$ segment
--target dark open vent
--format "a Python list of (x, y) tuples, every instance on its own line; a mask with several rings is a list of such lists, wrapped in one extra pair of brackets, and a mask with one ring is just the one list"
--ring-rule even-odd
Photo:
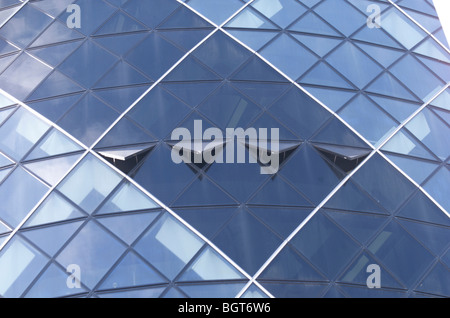
[(151, 143), (153, 144), (149, 144), (130, 146), (117, 147), (111, 148), (97, 149), (98, 153), (109, 162), (126, 174), (130, 173), (147, 155), (154, 147), (156, 143)]
[(314, 147), (344, 172), (348, 173), (355, 169), (370, 153), (370, 150), (368, 149), (357, 148), (345, 146), (332, 145), (318, 144), (314, 144)]

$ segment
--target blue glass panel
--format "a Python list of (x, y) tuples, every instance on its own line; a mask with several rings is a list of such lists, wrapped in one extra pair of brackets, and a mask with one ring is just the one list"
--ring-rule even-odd
[(328, 63), (321, 62), (315, 66), (301, 77), (297, 82), (304, 84), (317, 85), (335, 87), (352, 89), (356, 88), (348, 80), (344, 78), (331, 68)]
[(60, 120), (59, 125), (69, 133), (86, 145), (89, 146), (97, 140), (101, 135), (114, 121), (119, 115), (116, 111), (106, 105), (91, 94), (87, 95), (80, 101)]
[(114, 87), (119, 87), (129, 85), (149, 84), (152, 82), (149, 78), (145, 77), (135, 69), (125, 62), (121, 61), (112, 68), (95, 86), (95, 88)]
[(58, 130), (53, 128), (35, 147), (31, 153), (27, 156), (27, 160), (39, 159), (40, 158), (55, 156), (67, 153), (84, 150), (83, 148), (70, 139)]
[(139, 257), (134, 252), (129, 252), (121, 261), (101, 285), (99, 289), (105, 289), (120, 288), (143, 285), (166, 283), (166, 280), (161, 277), (156, 271), (149, 266)]
[(115, 172), (99, 160), (91, 155), (88, 155), (58, 186), (58, 190), (60, 191), (75, 203), (89, 213), (93, 212), (95, 209), (114, 188), (118, 185), (122, 178)]
[(155, 141), (155, 138), (150, 135), (142, 129), (138, 127), (132, 122), (128, 118), (124, 118), (118, 122), (108, 133), (96, 146), (97, 149), (108, 147), (123, 146), (127, 145), (140, 144), (150, 143)]
[(410, 134), (406, 129), (402, 129), (387, 142), (382, 148), (381, 150), (395, 153), (432, 160), (436, 160), (437, 159), (416, 140)]
[(442, 189), (448, 189), (450, 184), (450, 173), (449, 169), (444, 166), (424, 185), (424, 189), (445, 209), (448, 211), (450, 210), (450, 198), (447, 193)]
[(29, 51), (32, 54), (48, 64), (54, 67), (58, 65), (66, 58), (77, 48), (79, 47), (81, 43), (80, 41), (65, 43), (48, 47), (34, 49)]
[(145, 26), (119, 11), (106, 22), (94, 35), (102, 35), (122, 33), (139, 31), (148, 30)]
[(245, 282), (241, 283), (230, 283), (212, 284), (204, 285), (206, 284), (186, 285), (178, 285), (178, 287), (190, 297), (193, 298), (235, 298), (245, 285)]
[(119, 292), (109, 293), (100, 293), (97, 295), (101, 298), (158, 298), (161, 294), (166, 288), (167, 287), (158, 287), (154, 288), (142, 289), (128, 290)]
[(289, 246), (286, 246), (267, 267), (261, 274), (258, 279), (290, 281), (288, 280), (307, 281), (326, 281), (327, 279), (322, 275), (307, 261)]
[(421, 277), (434, 258), (427, 250), (395, 222), (391, 222), (371, 243), (367, 249), (372, 253), (395, 275), (409, 288)]
[(0, 295), (9, 298), (19, 298), (32, 281), (42, 269), (47, 262), (47, 260), (44, 256), (22, 239), (16, 235), (2, 250), (0, 254)]
[(74, 233), (80, 226), (83, 222), (75, 222), (71, 223), (41, 228), (34, 230), (21, 232), (25, 237), (35, 244), (50, 256), (53, 256), (64, 244)]
[[(23, 99), (36, 88), (41, 81), (51, 72), (51, 68), (26, 53), (22, 53), (0, 76), (0, 85), (2, 89), (19, 99)], [(29, 75), (33, 73), (33, 77)]]
[(131, 0), (126, 3), (123, 7), (123, 9), (151, 28), (154, 28), (158, 25), (172, 12), (180, 5), (174, 0), (159, 0), (149, 1)]
[(154, 80), (158, 79), (183, 56), (183, 52), (179, 49), (156, 33), (151, 33), (150, 35), (128, 54), (126, 58), (129, 63), (135, 66), (149, 76)]
[(241, 297), (242, 298), (256, 299), (257, 298), (268, 298), (268, 296), (260, 289), (255, 285), (253, 283)]
[(301, 148), (284, 167), (280, 173), (290, 181), (315, 204), (319, 204), (326, 196), (338, 183), (343, 176), (338, 170), (327, 163), (311, 146), (308, 145)]
[(79, 33), (76, 29), (71, 29), (67, 28), (66, 21), (62, 22), (58, 21), (54, 21), (32, 44), (31, 47), (39, 47), (50, 44), (81, 39), (83, 38), (83, 35)]
[[(340, 72), (356, 85), (357, 87), (362, 88), (366, 86), (374, 77), (382, 71), (382, 68), (374, 62), (362, 52), (354, 45), (349, 42), (346, 42), (336, 50), (329, 56), (327, 57), (327, 61)], [(348, 59), (349, 55), (353, 58)]]
[(25, 167), (50, 185), (56, 185), (61, 179), (69, 170), (81, 156), (81, 153), (80, 155), (67, 156), (25, 164)]
[(390, 160), (401, 169), (410, 177), (419, 184), (420, 184), (435, 170), (436, 170), (439, 164), (436, 162), (430, 162), (421, 160), (417, 160), (410, 158), (401, 156), (391, 155), (386, 155)]
[[(160, 25), (158, 27), (159, 30), (164, 29), (184, 29), (183, 32), (187, 29), (200, 28), (212, 28), (212, 25), (211, 25), (203, 19), (184, 6), (180, 6), (173, 14)], [(211, 2), (213, 1), (208, 1), (208, 6)], [(229, 0), (227, 4), (230, 2)]]
[(281, 0), (277, 1), (265, 0), (257, 0), (252, 3), (252, 6), (258, 10), (274, 22), (283, 28), (285, 28), (304, 13), (307, 10), (297, 2), (293, 0)]
[(222, 32), (217, 32), (192, 53), (196, 57), (222, 77), (227, 77), (246, 60), (251, 56), (251, 52), (246, 49), (226, 35)]
[(235, 37), (255, 51), (259, 51), (262, 47), (276, 36), (279, 32), (267, 31), (257, 31), (259, 32), (245, 30), (241, 30), (227, 29), (230, 34)]
[(339, 44), (341, 43), (341, 40), (339, 39), (325, 37), (308, 35), (292, 33), (292, 35), (310, 49), (323, 58), (327, 54)]
[(39, 279), (33, 286), (25, 295), (26, 298), (51, 298), (67, 296), (80, 293), (87, 292), (87, 290), (83, 287), (70, 289), (67, 285), (68, 274), (61, 268), (52, 263), (45, 271)]
[(274, 30), (279, 29), (278, 27), (260, 13), (252, 8), (251, 7), (247, 7), (240, 13), (235, 17), (228, 23), (227, 22), (226, 27), (233, 28), (257, 29), (263, 29), (268, 30), (266, 29)]
[[(48, 191), (48, 187), (25, 171), (23, 168), (19, 167), (4, 181), (0, 187), (0, 202), (2, 202), (0, 209), (0, 217), (7, 222), (13, 227), (16, 227), (38, 202), (44, 195)], [(10, 190), (14, 188), (14, 192)]]
[(265, 62), (257, 56), (255, 55), (242, 67), (231, 77), (231, 80), (240, 81), (275, 82), (288, 82), (288, 80), (278, 72), (274, 70), (274, 68), (270, 66)]
[(438, 294), (446, 297), (450, 297), (450, 279), (449, 281), (450, 272), (449, 268), (443, 265), (442, 263), (438, 262), (428, 275), (425, 278), (416, 288), (417, 291), (427, 292), (431, 294)]
[(201, 102), (207, 98), (214, 90), (218, 88), (219, 84), (218, 82), (204, 83), (188, 82), (183, 83), (166, 83), (162, 85), (165, 88), (181, 99), (185, 102), (191, 107), (195, 107)]
[(262, 56), (283, 72), (293, 80), (297, 79), (311, 67), (319, 59), (301, 45), (291, 37), (284, 33), (273, 41), (260, 52)]
[[(314, 8), (314, 11), (324, 18), (328, 22), (334, 26), (342, 33), (346, 36), (349, 36), (366, 23), (367, 18), (356, 9), (347, 3), (339, 0), (328, 0), (323, 2), (318, 6)], [(336, 14), (337, 11), (340, 14)]]
[(90, 40), (88, 40), (67, 59), (59, 66), (59, 70), (72, 78), (87, 88), (90, 88), (106, 71), (112, 67), (116, 60), (114, 56)]
[(184, 51), (189, 51), (203, 39), (211, 32), (209, 28), (207, 29), (172, 29), (162, 30), (158, 32), (160, 35), (174, 44)]
[(42, 225), (44, 224), (68, 220), (76, 218), (80, 218), (88, 216), (80, 212), (76, 207), (72, 205), (55, 192), (52, 192), (45, 200), (40, 206), (31, 216), (24, 225), (25, 227)]
[(83, 91), (83, 88), (77, 84), (69, 78), (58, 71), (54, 71), (50, 76), (48, 76), (28, 98), (28, 100), (36, 100), (56, 96), (79, 92)]
[(149, 93), (130, 111), (128, 115), (143, 127), (147, 129), (156, 136), (160, 138), (170, 137), (173, 127), (187, 115), (190, 109), (188, 106), (159, 86), (157, 86)]
[(174, 278), (199, 250), (204, 245), (202, 241), (185, 227), (172, 217), (165, 213), (152, 227), (135, 245), (135, 250), (145, 257), (149, 262), (170, 279)]
[(396, 210), (406, 199), (412, 193), (415, 188), (413, 184), (411, 183), (381, 157), (379, 155), (375, 155), (354, 175), (353, 180), (358, 183), (374, 198), (389, 211), (392, 212)]
[(309, 12), (303, 17), (289, 28), (289, 30), (294, 31), (305, 33), (311, 33), (315, 34), (324, 35), (339, 36), (340, 34), (332, 27), (325, 22), (312, 12)]
[(113, 107), (121, 113), (127, 109), (146, 91), (147, 87), (145, 86), (137, 86), (139, 87), (120, 88), (116, 88), (109, 90), (99, 90), (95, 91), (95, 95), (99, 97), (104, 101)]
[(207, 1), (197, 0), (191, 0), (186, 3), (200, 13), (209, 19), (213, 22), (219, 25), (224, 22), (243, 5), (241, 1), (235, 0), (211, 0)]
[(147, 33), (132, 33), (130, 34), (123, 34), (111, 36), (104, 36), (96, 38), (95, 37), (95, 41), (108, 50), (115, 54), (119, 56), (125, 56), (127, 52), (128, 52), (147, 36)]
[[(18, 13), (1, 28), (0, 33), (1, 36), (19, 46), (22, 48), (26, 47), (46, 26), (50, 24), (51, 18), (39, 11), (35, 9), (30, 5), (25, 5)], [(22, 22), (27, 21), (27, 24)]]
[(245, 210), (241, 210), (213, 240), (213, 243), (217, 245), (222, 251), (232, 259), (248, 273), (253, 274), (258, 270), (281, 243), (280, 239)]
[(160, 212), (154, 212), (156, 213), (135, 214), (111, 217), (98, 219), (100, 223), (109, 229), (126, 243), (130, 245), (134, 242), (137, 237), (144, 231), (156, 217)]
[(183, 293), (176, 288), (174, 287), (172, 287), (166, 292), (162, 298), (167, 298), (171, 299), (180, 298), (187, 298)]
[(68, 5), (74, 2), (74, 0), (40, 0), (42, 1), (34, 2), (33, 5), (35, 6), (49, 14), (53, 17), (57, 17), (61, 12), (67, 9)]
[[(90, 35), (112, 15), (115, 10), (115, 8), (103, 1), (79, 0), (75, 3), (80, 6), (81, 10), (81, 28), (78, 29), (78, 31), (86, 35)], [(59, 18), (65, 24), (67, 20), (73, 12), (69, 10), (69, 12), (65, 11)]]
[(349, 237), (345, 234), (325, 216), (320, 213), (318, 213), (309, 221), (291, 241), (294, 247), (304, 255), (309, 260), (321, 270), (329, 279), (333, 279), (336, 275), (342, 271), (344, 267), (355, 254), (359, 250), (359, 246)]
[(28, 105), (35, 110), (53, 122), (57, 122), (74, 104), (79, 98), (80, 98), (81, 94), (76, 94), (74, 95), (70, 95), (66, 97), (61, 97), (42, 101), (38, 102), (28, 102)]
[(207, 247), (193, 262), (180, 277), (178, 281), (196, 281), (219, 280), (225, 280), (242, 279), (246, 278), (242, 274), (215, 251), (211, 247)]
[(315, 298), (321, 295), (328, 285), (321, 284), (315, 283), (310, 284), (300, 283), (264, 283), (263, 281), (262, 286), (265, 288), (275, 297), (280, 298)]
[(188, 56), (173, 70), (164, 78), (164, 82), (191, 81), (197, 81), (220, 80), (220, 77), (204, 66), (200, 64), (197, 60), (190, 56)]
[(55, 259), (66, 268), (71, 264), (77, 264), (82, 270), (82, 275), (81, 277), (83, 284), (92, 289), (106, 273), (124, 251), (125, 247), (116, 240), (95, 223), (91, 221), (82, 228), (82, 229), (63, 250)]
[(338, 285), (349, 298), (386, 298), (384, 299), (391, 298), (406, 298), (409, 296), (405, 291), (401, 291), (389, 289), (370, 289), (366, 286), (362, 287), (357, 287), (345, 285)]
[(296, 87), (293, 87), (273, 104), (269, 110), (273, 114), (284, 123), (293, 131), (297, 133), (300, 137), (306, 139), (310, 137), (318, 128), (322, 126), (327, 119), (332, 115), (310, 97)]

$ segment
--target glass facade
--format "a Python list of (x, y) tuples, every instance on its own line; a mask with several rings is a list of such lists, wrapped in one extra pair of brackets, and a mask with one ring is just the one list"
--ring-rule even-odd
[[(0, 297), (210, 297), (274, 298), (326, 297), (450, 297), (450, 50), (431, 0), (0, 0)], [(197, 158), (211, 151), (211, 140), (202, 135), (184, 148), (190, 160), (178, 163), (172, 157), (178, 141), (172, 133), (178, 128), (198, 137), (198, 122), (204, 130), (215, 128), (225, 136), (232, 129), (278, 132), (278, 148), (266, 144), (265, 155), (277, 156), (280, 165), (270, 173), (262, 155), (255, 156), (251, 137), (236, 146), (246, 155), (244, 162), (213, 162)], [(234, 153), (234, 142), (215, 140), (214, 154), (229, 159)]]

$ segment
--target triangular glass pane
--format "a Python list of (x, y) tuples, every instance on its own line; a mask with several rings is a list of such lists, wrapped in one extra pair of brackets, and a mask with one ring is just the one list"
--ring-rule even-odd
[(161, 284), (166, 282), (155, 270), (150, 267), (139, 257), (134, 252), (129, 252), (120, 262), (102, 284), (101, 283), (100, 289), (112, 289), (154, 284)]
[(108, 20), (94, 35), (102, 35), (122, 33), (139, 31), (148, 30), (148, 28), (136, 21), (131, 18), (120, 11), (118, 11), (115, 15)]
[(251, 275), (255, 273), (264, 263), (281, 243), (281, 239), (272, 232), (248, 212), (242, 208), (217, 236), (213, 239), (213, 243), (240, 266)]
[(312, 208), (304, 208), (282, 207), (271, 207), (267, 206), (261, 207), (253, 206), (249, 206), (253, 214), (261, 221), (276, 232), (283, 238), (287, 238), (306, 218), (312, 211)]
[(169, 279), (173, 279), (201, 248), (204, 242), (178, 221), (168, 214), (164, 214), (140, 240), (135, 246), (135, 250), (143, 256)]
[(426, 249), (393, 220), (388, 226), (384, 228), (370, 244), (367, 249), (380, 260), (384, 266), (389, 269), (391, 273), (397, 277), (407, 288), (411, 288), (413, 283), (417, 281), (423, 274), (424, 270), (429, 267), (434, 258)]
[(436, 162), (432, 162), (420, 160), (416, 160), (412, 158), (394, 155), (386, 155), (391, 160), (410, 177), (419, 184), (420, 184), (440, 165)]
[(210, 0), (206, 2), (201, 0), (189, 0), (188, 5), (215, 23), (220, 25), (243, 5), (241, 1), (235, 0)]
[(195, 107), (208, 97), (220, 84), (219, 82), (202, 82), (198, 83), (194, 82), (187, 82), (183, 83), (164, 83), (162, 86), (187, 103), (190, 107)]
[(70, 289), (67, 285), (68, 273), (64, 272), (64, 270), (52, 263), (45, 271), (39, 279), (27, 293), (25, 296), (27, 298), (54, 298), (68, 296), (75, 294), (86, 292), (88, 291), (82, 285), (80, 288)]
[(34, 145), (45, 133), (50, 127), (49, 125), (25, 109), (20, 107), (7, 121), (0, 126), (0, 134), (2, 138), (0, 141), (0, 149), (15, 160), (20, 160)]
[(296, 1), (292, 0), (281, 0), (274, 2), (270, 0), (257, 0), (252, 3), (252, 6), (262, 13), (271, 20), (283, 28), (285, 28), (306, 11), (305, 7), (301, 5)]
[(432, 177), (423, 187), (442, 207), (448, 211), (450, 211), (450, 198), (447, 194), (443, 189), (448, 189), (450, 184), (450, 173), (449, 169), (444, 165), (440, 170), (435, 173)]
[(325, 197), (339, 182), (343, 178), (343, 174), (333, 167), (324, 159), (320, 156), (318, 152), (308, 145), (303, 146), (293, 155), (291, 160), (285, 165), (281, 171), (281, 174), (286, 178), (315, 204), (319, 204)]
[(69, 170), (81, 156), (81, 154), (77, 155), (60, 157), (52, 159), (29, 163), (24, 165), (28, 169), (34, 173), (39, 177), (52, 186), (57, 184), (61, 179)]
[(336, 145), (367, 149), (368, 149), (368, 145), (361, 139), (339, 120), (337, 118), (333, 118), (325, 127), (312, 138), (313, 142)]
[(305, 93), (297, 88), (293, 86), (289, 91), (282, 96), (269, 110), (277, 118), (284, 123), (299, 136), (307, 140), (320, 127), (331, 117), (331, 114)]
[(284, 283), (268, 282), (264, 282), (260, 284), (271, 293), (274, 297), (279, 298), (293, 298), (297, 299), (302, 298), (318, 298), (322, 295), (324, 290), (327, 288), (328, 284), (308, 283), (310, 284), (300, 283), (290, 283), (282, 282)]
[(83, 148), (67, 137), (57, 129), (52, 129), (36, 146), (31, 153), (27, 156), (26, 160), (31, 160), (55, 156), (59, 155), (83, 150)]
[(0, 152), (0, 167), (2, 167), (14, 164), (14, 162), (9, 159), (2, 154)]
[(387, 142), (382, 148), (383, 152), (384, 151), (401, 154), (416, 157), (433, 160), (435, 159), (424, 147), (411, 136), (409, 132), (404, 129), (402, 129)]
[(163, 37), (171, 42), (181, 49), (186, 50), (184, 51), (189, 51), (195, 46), (211, 32), (209, 28), (207, 29), (179, 29), (159, 30), (158, 33)]
[(230, 34), (235, 37), (255, 51), (259, 50), (267, 43), (275, 37), (279, 33), (275, 31), (248, 30), (244, 30), (226, 29)]
[(400, 84), (398, 80), (393, 77), (389, 72), (385, 72), (372, 83), (365, 89), (369, 92), (375, 93), (392, 97), (396, 97), (409, 100), (415, 101), (417, 100), (405, 87)]
[(369, 239), (375, 235), (381, 227), (389, 218), (382, 216), (376, 216), (367, 214), (352, 213), (334, 212), (324, 210), (324, 214), (325, 213), (343, 228), (363, 245), (367, 243)]
[(105, 218), (99, 218), (98, 221), (110, 230), (130, 246), (136, 239), (150, 224), (154, 219), (158, 216), (159, 212), (150, 213), (130, 214), (111, 217)]
[(267, 107), (270, 105), (286, 91), (290, 86), (286, 84), (278, 83), (261, 83), (239, 82), (233, 82), (233, 86), (243, 93), (249, 97), (259, 105), (263, 107)]
[(117, 299), (124, 298), (124, 299), (128, 298), (135, 299), (139, 298), (146, 299), (158, 298), (165, 291), (166, 287), (167, 286), (163, 287), (157, 287), (141, 289), (134, 289), (115, 292), (107, 293), (97, 293), (96, 296), (102, 298), (112, 298)]
[(80, 98), (81, 94), (74, 94), (76, 95), (71, 95), (64, 97), (55, 98), (47, 100), (35, 102), (29, 102), (28, 105), (35, 110), (53, 122), (57, 122), (74, 104)]
[(356, 45), (361, 48), (379, 63), (385, 67), (386, 68), (387, 68), (391, 65), (403, 55), (404, 55), (404, 51), (395, 50), (388, 48), (360, 43)]
[(386, 33), (382, 28), (378, 29), (372, 29), (365, 27), (358, 32), (352, 36), (353, 39), (369, 43), (377, 44), (394, 48), (403, 48), (399, 44)]
[(177, 298), (187, 298), (184, 294), (175, 287), (171, 287), (173, 288), (169, 288), (169, 290), (161, 297), (164, 298), (174, 299)]
[(316, 266), (330, 279), (334, 279), (344, 268), (353, 257), (359, 249), (358, 244), (342, 231), (332, 222), (325, 216), (321, 213), (317, 213), (302, 229), (291, 241), (294, 247), (299, 251), (311, 262)]
[(265, 58), (276, 67), (293, 80), (296, 80), (318, 61), (316, 56), (286, 34), (283, 33), (273, 41), (260, 52), (263, 57)]
[(430, 58), (419, 56), (417, 56), (419, 59), (421, 61), (430, 69), (442, 79), (446, 82), (450, 82), (450, 73), (448, 70), (448, 65), (443, 62), (435, 60)]
[(29, 52), (54, 67), (58, 65), (66, 58), (77, 48), (81, 45), (81, 41), (75, 41), (77, 42), (72, 42), (60, 44), (53, 46), (46, 47), (30, 50)]
[(176, 213), (194, 227), (201, 233), (206, 237), (210, 239), (215, 236), (217, 232), (232, 216), (236, 212), (236, 208), (227, 208), (221, 207), (213, 208), (201, 207), (190, 209), (175, 209)]
[(421, 54), (447, 63), (449, 63), (450, 61), (448, 52), (438, 45), (434, 39), (430, 38), (428, 38), (423, 42), (416, 48), (414, 50), (415, 53)]
[(355, 185), (352, 181), (348, 181), (344, 186), (339, 189), (325, 205), (325, 208), (329, 208), (347, 211), (367, 212), (372, 213), (383, 214), (387, 215), (388, 214), (382, 207), (378, 206), (374, 200), (368, 197), (368, 195)]
[(220, 80), (221, 78), (216, 74), (199, 63), (197, 60), (190, 56), (186, 57), (179, 65), (164, 78), (163, 82), (192, 81), (208, 81)]
[(119, 63), (114, 66), (114, 68), (107, 72), (105, 76), (96, 83), (94, 88), (119, 87), (129, 85), (149, 84), (152, 82), (149, 78), (145, 77), (140, 73), (133, 68), (127, 63), (123, 61), (119, 61)]
[(341, 90), (329, 88), (321, 87), (313, 87), (305, 86), (304, 88), (323, 103), (325, 105), (332, 110), (336, 112), (340, 108), (345, 104), (353, 97), (355, 96), (355, 92)]
[(445, 252), (448, 245), (448, 239), (450, 235), (450, 229), (447, 227), (431, 225), (420, 222), (403, 220), (399, 220), (399, 223), (420, 242), (435, 255), (439, 256)]
[(268, 296), (260, 289), (254, 284), (252, 284), (241, 297), (242, 298), (254, 299), (259, 298), (267, 298), (270, 296)]
[(211, 182), (206, 178), (201, 180), (197, 179), (173, 204), (173, 206), (205, 206), (228, 205), (234, 205), (238, 203)]
[(436, 155), (443, 161), (449, 157), (450, 153), (450, 138), (443, 138), (443, 136), (450, 136), (450, 128), (431, 111), (426, 108), (409, 122), (405, 126), (409, 131), (432, 151)]
[(448, 278), (450, 274), (450, 270), (439, 262), (435, 266), (429, 273), (416, 288), (415, 290), (424, 292), (432, 294), (438, 294), (445, 297), (450, 297), (450, 286)]
[(8, 169), (4, 169), (0, 170), (0, 183), (3, 182), (3, 181), (7, 175), (8, 175), (12, 168), (6, 168)]
[(430, 103), (430, 105), (437, 107), (439, 107), (443, 109), (448, 110), (450, 111), (450, 89), (448, 89), (443, 92)]
[(111, 213), (132, 211), (141, 210), (151, 209), (160, 207), (152, 199), (148, 197), (135, 186), (132, 184), (127, 182), (120, 186), (101, 208), (98, 213)]
[(258, 12), (251, 7), (247, 7), (229, 22), (224, 27), (231, 28), (257, 29), (277, 30), (279, 28)]
[(148, 88), (147, 86), (138, 86), (136, 87), (130, 87), (120, 88), (118, 87), (113, 89), (97, 90), (95, 91), (95, 95), (99, 97), (109, 105), (113, 107), (121, 113), (128, 109)]
[(352, 85), (345, 79), (338, 74), (325, 62), (321, 62), (301, 77), (298, 81), (299, 83), (304, 84), (316, 85), (343, 88), (354, 89), (354, 86)]
[(271, 179), (265, 184), (263, 188), (256, 193), (249, 201), (250, 204), (265, 205), (271, 205), (294, 206), (312, 206), (312, 203), (305, 199), (300, 193), (295, 190), (279, 177), (275, 176), (275, 178)]
[[(164, 29), (185, 29), (200, 28), (204, 28), (213, 27), (210, 24), (196, 14), (195, 14), (190, 10), (184, 6), (180, 6), (174, 13), (170, 15), (171, 16), (158, 26), (157, 30)], [(189, 3), (190, 6), (193, 1)], [(215, 9), (218, 10), (217, 6)]]
[(353, 180), (357, 182), (364, 189), (379, 203), (387, 209), (388, 211), (393, 212), (410, 196), (415, 189), (415, 186), (409, 181), (398, 171), (379, 155), (375, 155), (361, 167), (353, 177)]
[(326, 281), (327, 279), (311, 266), (311, 264), (293, 250), (290, 246), (286, 246), (267, 267), (258, 278), (263, 279), (279, 281)]
[(268, 132), (272, 132), (272, 129), (278, 129), (279, 136), (279, 140), (288, 142), (289, 141), (293, 141), (298, 144), (300, 143), (300, 137), (297, 136), (271, 115), (268, 114), (268, 112), (263, 112), (261, 116), (259, 116), (256, 120), (251, 123), (251, 126), (257, 130), (262, 128), (267, 129)]
[(124, 56), (124, 55), (147, 35), (146, 33), (134, 33), (130, 34), (121, 34), (110, 36), (101, 37), (95, 38), (95, 41), (113, 53), (120, 56)]
[(85, 217), (86, 215), (82, 213), (74, 206), (69, 203), (65, 200), (59, 195), (54, 192), (52, 192), (49, 196), (25, 223), (25, 227), (37, 226), (40, 225), (57, 222), (64, 221), (72, 219)]
[(60, 191), (75, 203), (89, 213), (93, 212), (97, 207), (114, 188), (118, 185), (122, 178), (110, 168), (92, 155), (88, 155), (58, 186), (58, 190)]
[(289, 81), (285, 78), (266, 63), (257, 56), (255, 55), (234, 74), (230, 79), (235, 81), (270, 82), (287, 82)]
[(381, 284), (380, 288), (397, 288), (404, 289), (404, 287), (382, 266), (378, 265), (378, 261), (374, 260), (372, 256), (364, 252), (349, 266), (349, 269), (337, 280), (340, 282), (350, 284), (355, 284), (365, 286), (367, 289), (367, 280), (371, 271), (367, 272), (368, 265), (375, 264), (380, 266), (380, 280)]
[(310, 33), (322, 35), (340, 36), (341, 35), (332, 28), (332, 27), (327, 24), (315, 14), (312, 12), (308, 13), (288, 29), (291, 31), (296, 31), (304, 33)]
[(236, 297), (238, 293), (242, 290), (246, 283), (245, 282), (241, 283), (230, 283), (210, 284), (178, 285), (178, 287), (190, 297), (193, 298), (232, 298)]
[(48, 227), (42, 227), (36, 230), (24, 231), (21, 232), (24, 236), (39, 247), (46, 253), (51, 256), (54, 256), (58, 251), (80, 226), (83, 222), (74, 222), (60, 225), (56, 225)]
[(68, 41), (75, 40), (83, 38), (83, 35), (77, 32), (76, 30), (67, 28), (67, 26), (59, 21), (54, 21), (52, 25), (43, 32), (31, 46), (32, 47), (42, 46), (54, 43), (58, 43)]
[(242, 274), (215, 251), (211, 247), (207, 247), (193, 262), (180, 277), (177, 281), (197, 281), (220, 280), (225, 280), (242, 279), (246, 278)]
[(343, 41), (341, 39), (329, 38), (328, 37), (316, 36), (301, 34), (292, 33), (292, 35), (310, 49), (323, 58), (327, 54), (339, 44)]
[(401, 208), (397, 214), (397, 216), (409, 219), (411, 219), (443, 225), (450, 226), (450, 221), (448, 217), (424, 194), (419, 190), (408, 203)]
[(118, 241), (111, 235), (103, 230), (96, 222), (91, 221), (84, 225), (76, 235), (64, 248), (55, 259), (66, 269), (71, 264), (77, 264), (82, 271), (82, 283), (92, 289), (117, 261), (121, 255), (125, 252), (126, 247)]
[(175, 1), (171, 0), (169, 1), (165, 0), (145, 1), (136, 0), (132, 0), (122, 6), (124, 7), (122, 8), (135, 17), (140, 21), (152, 28), (154, 28), (158, 25), (178, 7), (179, 3)]
[(373, 95), (370, 95), (370, 98), (397, 120), (397, 121), (401, 123), (405, 120), (420, 107), (420, 104), (395, 99), (391, 98), (387, 98)]
[(108, 133), (96, 146), (96, 149), (111, 147), (139, 144), (149, 143), (155, 141), (154, 137), (151, 136), (126, 118), (121, 119)]
[[(251, 52), (246, 49), (221, 31), (216, 33), (192, 53), (197, 58), (222, 77), (225, 78), (229, 76), (232, 72), (251, 56)], [(214, 51), (214, 56), (210, 53)]]
[(20, 53), (17, 53), (15, 54), (3, 57), (0, 60), (0, 71), (2, 72), (10, 65), (12, 61), (14, 61), (19, 54)]
[(45, 98), (57, 96), (64, 95), (72, 93), (80, 92), (84, 90), (83, 88), (61, 73), (55, 70), (48, 78), (44, 80), (36, 90), (29, 96), (27, 100), (37, 100)]

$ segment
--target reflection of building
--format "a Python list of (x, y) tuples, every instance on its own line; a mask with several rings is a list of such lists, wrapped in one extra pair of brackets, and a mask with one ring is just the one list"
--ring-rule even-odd
[[(80, 29), (67, 29), (67, 6), (75, 1), (9, 1), (2, 1), (0, 37), (0, 257), (0, 296), (13, 297), (97, 296), (102, 297), (295, 297), (450, 296), (449, 148), (450, 96), (449, 50), (431, 1), (387, 1), (331, 0), (192, 0), (184, 2), (172, 0), (79, 0), (82, 21)], [(173, 163), (171, 132), (181, 126), (193, 132), (194, 120), (202, 120), (204, 128), (279, 128), (281, 169), (274, 175), (261, 174), (259, 164)], [(369, 289), (366, 284), (368, 265), (380, 265), (381, 289)], [(367, 6), (375, 3), (381, 8), (381, 28), (368, 28)], [(66, 268), (73, 263), (80, 268), (81, 288), (68, 288)]]

